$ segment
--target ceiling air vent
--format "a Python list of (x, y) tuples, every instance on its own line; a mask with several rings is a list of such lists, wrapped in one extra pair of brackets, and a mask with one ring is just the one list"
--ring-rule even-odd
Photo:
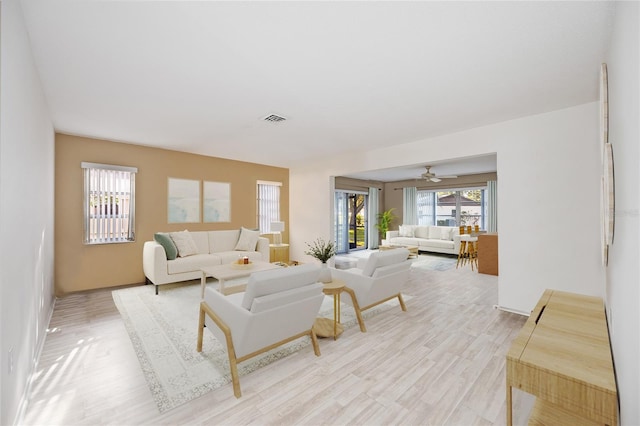
[(271, 114), (267, 116), (262, 120), (273, 123), (278, 123), (286, 120), (286, 118), (275, 114)]

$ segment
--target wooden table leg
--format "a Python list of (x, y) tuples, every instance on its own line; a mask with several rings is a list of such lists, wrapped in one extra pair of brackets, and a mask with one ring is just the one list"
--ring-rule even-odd
[(509, 385), (507, 385), (506, 390), (506, 406), (507, 422), (507, 426), (512, 426), (512, 387)]
[(338, 292), (338, 293), (334, 295), (334, 340), (336, 340), (337, 336), (337, 332), (338, 324), (340, 324), (341, 320), (341, 292)]
[(334, 326), (336, 332), (332, 334), (334, 335), (333, 340), (337, 339), (336, 338), (335, 335), (337, 334), (338, 328), (338, 324), (340, 324), (340, 295), (341, 291), (339, 293), (333, 296), (335, 298), (336, 302), (335, 310), (333, 311), (335, 324)]
[(204, 299), (204, 296), (206, 284), (206, 279), (207, 277), (205, 272), (202, 272), (201, 283), (201, 299)]

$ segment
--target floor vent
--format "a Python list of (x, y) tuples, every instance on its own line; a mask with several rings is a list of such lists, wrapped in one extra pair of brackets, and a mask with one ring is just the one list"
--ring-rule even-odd
[(275, 114), (270, 114), (264, 118), (264, 121), (275, 123), (281, 122), (286, 120), (286, 118)]

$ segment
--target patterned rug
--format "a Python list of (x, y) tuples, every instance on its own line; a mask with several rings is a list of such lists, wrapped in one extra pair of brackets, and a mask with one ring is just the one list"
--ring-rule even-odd
[[(200, 354), (196, 350), (199, 305), (200, 300), (200, 281), (163, 285), (156, 297), (154, 286), (148, 285), (112, 291), (113, 299), (122, 317), (149, 387), (160, 412), (164, 412), (231, 382), (228, 359), (225, 347), (209, 331), (204, 333), (203, 350)], [(310, 339), (306, 336), (238, 364), (239, 375), (243, 376), (310, 345)], [(341, 322), (345, 329), (355, 326), (357, 322), (352, 306), (341, 304)], [(363, 313), (363, 317), (367, 318), (399, 304), (395, 299)], [(333, 298), (325, 297), (319, 316), (333, 318)]]

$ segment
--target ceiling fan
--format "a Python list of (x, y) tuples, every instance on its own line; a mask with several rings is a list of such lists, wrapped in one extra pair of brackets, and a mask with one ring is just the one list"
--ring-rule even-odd
[(434, 172), (432, 174), (430, 170), (432, 166), (425, 166), (426, 168), (426, 172), (421, 175), (421, 178), (432, 182), (439, 182), (443, 179), (452, 178), (456, 178), (459, 176), (436, 176)]

